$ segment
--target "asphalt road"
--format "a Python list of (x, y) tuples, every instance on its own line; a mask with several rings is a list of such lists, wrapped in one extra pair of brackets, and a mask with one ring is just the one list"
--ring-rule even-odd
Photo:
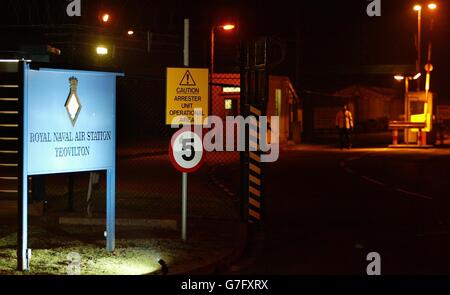
[(369, 252), (376, 252), (381, 255), (381, 274), (450, 274), (450, 228), (449, 183), (450, 151), (434, 149), (426, 150), (359, 149), (349, 151), (317, 146), (300, 146), (283, 152), (278, 162), (267, 165), (265, 207), (266, 212), (263, 227), (264, 240), (256, 242), (243, 260), (237, 262), (236, 273), (249, 274), (270, 274), (365, 275), (368, 262), (365, 258)]

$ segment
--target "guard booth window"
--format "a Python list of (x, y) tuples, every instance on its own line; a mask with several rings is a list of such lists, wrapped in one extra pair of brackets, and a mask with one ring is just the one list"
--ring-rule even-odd
[(281, 89), (276, 89), (275, 96), (275, 116), (280, 116), (281, 114), (282, 97), (282, 93)]
[(228, 116), (236, 116), (238, 115), (237, 100), (238, 99), (229, 98), (225, 98), (224, 103), (224, 105), (227, 117)]
[(425, 112), (425, 103), (421, 101), (414, 101), (410, 103), (410, 114), (413, 115), (424, 114)]

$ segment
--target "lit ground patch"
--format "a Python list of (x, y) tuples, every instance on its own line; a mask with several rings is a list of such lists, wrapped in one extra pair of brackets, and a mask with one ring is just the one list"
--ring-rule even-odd
[[(81, 275), (129, 275), (160, 274), (160, 266), (157, 261), (162, 258), (169, 266), (169, 274), (184, 272), (203, 265), (226, 254), (232, 248), (225, 243), (213, 239), (200, 236), (194, 240), (184, 243), (176, 237), (177, 233), (171, 237), (157, 238), (155, 233), (137, 229), (125, 229), (117, 234), (124, 237), (126, 233), (134, 232), (133, 237), (120, 238), (116, 240), (116, 249), (112, 254), (105, 250), (105, 240), (101, 238), (102, 229), (98, 227), (69, 227), (59, 228), (55, 230), (32, 226), (29, 230), (29, 246), (32, 250), (32, 256), (29, 274), (35, 275), (46, 274), (56, 275), (77, 274), (78, 268)], [(0, 274), (23, 274), (16, 270), (16, 251), (17, 233), (6, 227), (0, 227)]]

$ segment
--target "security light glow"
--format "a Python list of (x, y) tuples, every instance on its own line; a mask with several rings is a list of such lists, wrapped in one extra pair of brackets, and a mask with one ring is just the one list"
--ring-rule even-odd
[(97, 54), (100, 55), (104, 55), (108, 54), (108, 49), (106, 47), (102, 46), (98, 46), (96, 49)]
[(394, 78), (395, 80), (400, 81), (404, 80), (404, 76), (400, 75), (395, 75)]
[(415, 5), (414, 8), (415, 11), (421, 11), (422, 8), (421, 5)]
[[(0, 59), (0, 63), (17, 63), (21, 61), (22, 60), (16, 59)], [(30, 60), (24, 60), (22, 61), (31, 62), (31, 60)]]
[(430, 3), (429, 5), (428, 3), (428, 8), (431, 10), (435, 10), (437, 7), (438, 6), (434, 3)]
[(415, 80), (417, 80), (420, 76), (421, 78), (421, 73), (417, 73), (413, 78)]
[(134, 34), (134, 31), (132, 30), (128, 30), (127, 34), (130, 36)]
[(223, 25), (222, 28), (224, 30), (228, 30), (226, 31), (230, 30), (233, 30), (235, 27), (235, 25), (231, 24), (225, 24), (227, 25)]
[(106, 13), (102, 15), (102, 18), (101, 18), (104, 23), (108, 22), (110, 18), (110, 15), (107, 13)]
[(99, 264), (106, 274), (119, 275), (143, 275), (148, 274), (156, 270), (156, 266), (152, 264), (145, 261), (140, 261), (125, 259), (116, 258), (115, 261), (107, 260), (102, 260)]

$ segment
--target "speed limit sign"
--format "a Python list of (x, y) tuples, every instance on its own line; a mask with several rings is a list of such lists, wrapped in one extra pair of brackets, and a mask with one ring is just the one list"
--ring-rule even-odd
[(203, 155), (203, 146), (201, 137), (197, 134), (189, 130), (181, 130), (173, 135), (169, 149), (170, 158), (172, 163), (176, 169), (182, 172), (193, 172), (199, 169), (202, 163)]

